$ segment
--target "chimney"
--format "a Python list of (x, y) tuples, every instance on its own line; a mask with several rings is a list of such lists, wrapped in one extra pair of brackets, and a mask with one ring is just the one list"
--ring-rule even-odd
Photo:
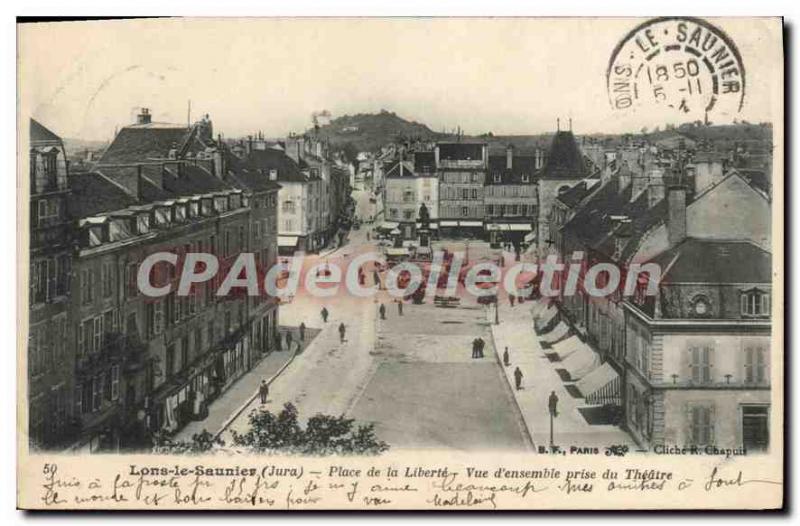
[(509, 144), (506, 149), (506, 169), (511, 170), (513, 165), (513, 146)]
[(278, 175), (278, 170), (273, 168), (269, 170), (269, 180), (272, 181), (277, 181)]
[(225, 159), (221, 147), (217, 147), (213, 153), (213, 166), (214, 174), (221, 180), (225, 179), (226, 172), (226, 168)]
[(246, 151), (249, 156), (252, 153), (253, 149), (253, 139), (252, 135), (248, 135), (246, 146)]
[(140, 112), (137, 116), (137, 124), (151, 124), (151, 116), (149, 108), (141, 108)]
[(632, 173), (628, 164), (627, 161), (622, 161), (619, 166), (617, 173), (619, 184), (618, 190), (621, 192), (625, 190), (631, 183), (632, 177)]
[(671, 185), (668, 190), (668, 216), (667, 223), (668, 239), (670, 246), (674, 246), (683, 241), (687, 235), (686, 189), (684, 185)]

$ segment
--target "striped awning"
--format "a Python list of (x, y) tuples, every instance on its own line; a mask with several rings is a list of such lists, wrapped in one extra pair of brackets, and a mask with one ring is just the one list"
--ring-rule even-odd
[(607, 362), (579, 380), (575, 385), (578, 390), (584, 395), (587, 404), (600, 405), (612, 404), (617, 405), (621, 405), (621, 381), (619, 376), (615, 369)]

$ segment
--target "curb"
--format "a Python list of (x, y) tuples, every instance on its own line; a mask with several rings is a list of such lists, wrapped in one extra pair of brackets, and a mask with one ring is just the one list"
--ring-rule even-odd
[[(259, 395), (258, 391), (257, 391), (249, 398), (226, 420), (218, 431), (213, 435), (216, 440), (221, 434), (225, 432), (232, 422), (241, 415), (241, 414)], [(267, 386), (270, 386), (277, 377), (284, 372), (287, 367), (291, 364), (298, 355), (299, 345), (292, 354), (292, 355), (280, 368), (275, 374), (267, 380)]]
[(494, 331), (495, 326), (492, 320), (488, 320), (489, 315), (487, 312), (487, 319), (490, 324), (490, 330), (493, 346), (495, 350), (494, 354), (496, 362), (500, 368), (500, 373), (503, 380), (503, 385), (505, 385), (510, 395), (514, 402), (514, 406), (517, 410), (518, 424), (527, 443), (531, 452), (536, 452), (536, 448), (526, 420), (524, 414), (515, 394), (512, 386), (505, 371), (505, 367), (502, 362)]

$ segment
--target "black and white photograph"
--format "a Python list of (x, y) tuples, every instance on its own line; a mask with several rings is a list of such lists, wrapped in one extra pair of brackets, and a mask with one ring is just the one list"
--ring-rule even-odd
[(665, 17), (635, 18), (185, 18), (18, 22), (18, 257), (19, 295), (18, 415), (19, 506), (28, 509), (495, 509), (780, 508), (783, 494), (783, 21), (779, 18)]

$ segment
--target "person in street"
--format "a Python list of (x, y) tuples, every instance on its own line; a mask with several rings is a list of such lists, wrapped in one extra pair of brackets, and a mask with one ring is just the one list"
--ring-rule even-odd
[(519, 367), (516, 367), (514, 371), (514, 375), (515, 383), (516, 390), (521, 390), (522, 388), (522, 384), (523, 374)]
[(513, 294), (509, 294), (509, 300), (511, 307), (514, 307), (515, 303), (515, 297)]
[(478, 338), (474, 338), (472, 344), (472, 358), (475, 359), (480, 357), (480, 342)]
[(286, 336), (287, 350), (291, 351), (293, 340), (293, 335), (291, 330), (287, 331)]
[(399, 316), (402, 316), (403, 314), (403, 304), (402, 300), (398, 300), (398, 312)]
[(339, 327), (340, 341), (342, 344), (345, 340), (345, 336), (346, 330), (344, 323), (340, 323)]
[(304, 341), (306, 326), (304, 322), (301, 322), (300, 326), (299, 327), (299, 337), (301, 342), (303, 342)]
[(276, 350), (281, 351), (282, 349), (282, 339), (281, 335), (279, 331), (276, 331), (275, 334), (274, 338), (275, 342), (275, 346)]
[(366, 233), (366, 237), (367, 241), (370, 241), (370, 233), (368, 230)]
[(509, 366), (510, 364), (510, 362), (508, 349), (507, 345), (504, 350), (503, 357), (503, 362), (505, 366)]
[(386, 309), (384, 304), (382, 302), (379, 307), (379, 312), (381, 320), (385, 320), (386, 319), (385, 315), (386, 313)]
[(329, 313), (326, 307), (323, 307), (321, 311), (321, 316), (323, 320), (324, 323), (326, 323), (328, 319)]
[(478, 338), (478, 358), (483, 358), (484, 356), (484, 351), (486, 342), (482, 338)]
[(268, 383), (267, 385), (266, 380), (262, 380), (262, 381), (259, 388), (259, 392), (261, 403), (261, 404), (265, 404), (267, 403), (267, 399), (269, 392)]
[(554, 417), (558, 417), (557, 409), (558, 397), (555, 392), (556, 391), (552, 391), (548, 399), (548, 407), (550, 412)]

